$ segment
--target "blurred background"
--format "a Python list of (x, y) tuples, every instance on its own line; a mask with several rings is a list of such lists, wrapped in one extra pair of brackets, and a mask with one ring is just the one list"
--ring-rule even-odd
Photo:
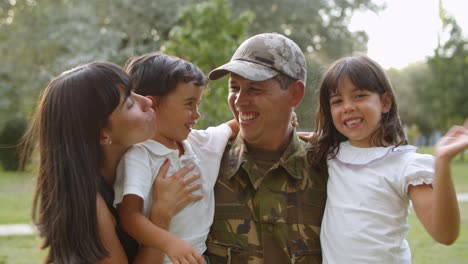
[[(254, 34), (266, 32), (279, 32), (296, 41), (306, 55), (308, 64), (308, 78), (305, 97), (297, 111), (301, 130), (311, 131), (314, 127), (315, 92), (320, 76), (329, 64), (337, 58), (357, 52), (366, 53), (385, 68), (396, 91), (399, 110), (410, 143), (421, 147), (422, 152), (433, 153), (432, 145), (452, 124), (461, 123), (468, 117), (468, 1), (464, 0), (207, 0), (99, 0), (0, 0), (0, 230), (11, 230), (13, 224), (30, 227), (30, 211), (34, 182), (34, 169), (18, 171), (17, 152), (15, 146), (28, 123), (40, 94), (50, 80), (64, 71), (83, 63), (98, 60), (110, 61), (122, 66), (129, 57), (158, 50), (192, 61), (206, 73), (229, 60), (240, 43)], [(457, 243), (449, 248), (434, 243), (413, 215), (409, 216), (413, 228), (408, 237), (413, 253), (414, 263), (465, 263), (468, 258), (468, 202), (460, 203), (462, 218), (462, 231)], [(29, 230), (25, 236), (0, 234), (0, 263), (40, 263), (45, 253), (39, 250), (40, 239)], [(202, 116), (197, 128), (218, 124), (232, 117), (227, 105), (227, 77), (210, 83), (201, 105)], [(462, 155), (452, 163), (454, 183), (462, 201), (468, 200), (468, 162)]]
[[(96, 1), (48, 0), (0, 0), (0, 146), (13, 146), (29, 119), (39, 95), (51, 78), (79, 64), (97, 60), (107, 60), (123, 66), (128, 57), (158, 50), (190, 60), (199, 66), (205, 73), (228, 61), (239, 44), (249, 36), (264, 32), (278, 32), (288, 36), (298, 43), (307, 56), (309, 70), (306, 96), (297, 111), (302, 130), (312, 130), (314, 126), (315, 98), (314, 92), (321, 74), (331, 61), (357, 51), (367, 53), (386, 68), (396, 91), (402, 121), (406, 127), (410, 143), (418, 145), (431, 145), (451, 124), (462, 122), (468, 115), (468, 51), (467, 36), (454, 13), (460, 14), (460, 10), (468, 11), (466, 1), (450, 0), (413, 1), (351, 0), (245, 0), (241, 1), (227, 0), (196, 1), (192, 0), (108, 0)], [(230, 119), (231, 114), (226, 103), (227, 89), (227, 77), (219, 81), (211, 82), (201, 106), (202, 117), (197, 128), (204, 128)], [(1, 152), (11, 152), (11, 148)]]

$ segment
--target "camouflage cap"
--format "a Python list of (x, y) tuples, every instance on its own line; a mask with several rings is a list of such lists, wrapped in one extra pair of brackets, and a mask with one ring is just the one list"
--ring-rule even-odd
[(209, 73), (209, 79), (215, 80), (220, 78), (231, 72), (253, 81), (261, 81), (269, 79), (281, 73), (282, 73), (294, 79), (306, 82), (307, 73), (307, 68), (304, 54), (296, 43), (290, 39), (278, 33), (262, 33), (254, 36), (244, 41), (236, 51), (229, 62), (215, 69)]

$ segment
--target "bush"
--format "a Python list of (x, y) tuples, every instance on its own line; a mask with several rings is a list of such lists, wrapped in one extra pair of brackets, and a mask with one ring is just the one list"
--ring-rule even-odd
[(18, 146), (19, 141), (25, 131), (27, 124), (26, 119), (18, 118), (13, 118), (5, 123), (4, 127), (0, 134), (0, 162), (4, 170), (14, 171), (19, 169), (19, 165), (20, 149)]

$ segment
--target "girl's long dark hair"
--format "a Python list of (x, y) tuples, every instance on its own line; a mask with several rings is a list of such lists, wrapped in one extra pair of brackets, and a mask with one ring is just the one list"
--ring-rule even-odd
[(51, 81), (41, 95), (33, 121), (24, 138), (27, 145), (31, 146), (38, 140), (40, 160), (32, 213), (33, 221), (44, 239), (43, 248), (49, 248), (49, 254), (46, 263), (94, 263), (106, 256), (107, 252), (100, 239), (97, 220), (96, 205), (96, 198), (99, 191), (100, 169), (103, 158), (103, 154), (100, 144), (100, 132), (106, 125), (111, 114), (119, 104), (121, 97), (130, 95), (131, 85), (128, 75), (118, 66), (107, 62), (93, 62), (63, 73)]
[(340, 81), (347, 76), (356, 87), (378, 93), (382, 97), (385, 93), (391, 100), (391, 109), (386, 113), (382, 114), (381, 125), (374, 133), (371, 138), (372, 143), (378, 146), (407, 144), (405, 135), (399, 117), (394, 92), (390, 82), (382, 67), (365, 55), (354, 55), (356, 56), (345, 57), (334, 62), (325, 73), (319, 84), (319, 102), (316, 115), (316, 128), (312, 143), (312, 147), (309, 153), (309, 159), (313, 165), (322, 170), (326, 170), (327, 159), (335, 157), (339, 150), (339, 144), (348, 139), (334, 127), (331, 112), (330, 99), (330, 95), (338, 90)]

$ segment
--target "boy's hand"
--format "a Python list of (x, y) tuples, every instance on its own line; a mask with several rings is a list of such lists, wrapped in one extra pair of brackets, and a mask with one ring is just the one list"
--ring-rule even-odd
[(204, 259), (188, 242), (174, 238), (170, 243), (169, 241), (166, 251), (166, 253), (170, 260), (175, 264), (203, 264), (205, 263)]
[(439, 158), (443, 159), (450, 160), (456, 155), (464, 150), (468, 148), (468, 119), (463, 126), (453, 126), (441, 139), (436, 145), (435, 150), (435, 155)]

